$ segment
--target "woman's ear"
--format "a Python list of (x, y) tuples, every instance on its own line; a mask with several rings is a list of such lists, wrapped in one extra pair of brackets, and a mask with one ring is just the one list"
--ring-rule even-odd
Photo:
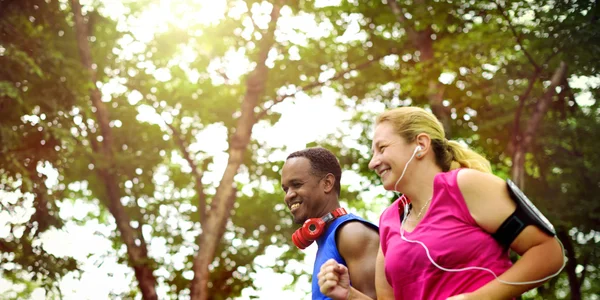
[(419, 152), (418, 150), (416, 156), (418, 158), (422, 158), (426, 156), (429, 151), (430, 153), (431, 149), (431, 139), (429, 135), (425, 133), (420, 133), (422, 134), (417, 135), (416, 140), (415, 138), (418, 147), (420, 147), (420, 148)]

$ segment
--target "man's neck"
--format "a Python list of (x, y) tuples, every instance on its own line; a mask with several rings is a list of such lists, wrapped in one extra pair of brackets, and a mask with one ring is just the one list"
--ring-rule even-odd
[(324, 216), (328, 213), (332, 212), (336, 209), (341, 207), (339, 203), (339, 201), (336, 196), (335, 198), (330, 199), (328, 200), (324, 199), (326, 204), (323, 208), (324, 209), (320, 210), (319, 215), (316, 217), (320, 217), (319, 218)]

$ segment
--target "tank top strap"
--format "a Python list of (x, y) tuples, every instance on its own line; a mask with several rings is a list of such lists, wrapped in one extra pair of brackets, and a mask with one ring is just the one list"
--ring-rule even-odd
[(472, 217), (470, 213), (458, 184), (457, 177), (462, 168), (460, 168), (437, 174), (434, 180), (434, 196), (435, 206), (442, 207), (452, 212), (457, 217), (466, 223), (476, 225), (475, 221)]

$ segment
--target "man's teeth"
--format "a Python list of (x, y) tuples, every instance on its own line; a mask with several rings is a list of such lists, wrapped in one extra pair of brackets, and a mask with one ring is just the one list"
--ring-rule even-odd
[(298, 203), (294, 203), (296, 204), (292, 204), (290, 207), (291, 210), (293, 210), (301, 205)]

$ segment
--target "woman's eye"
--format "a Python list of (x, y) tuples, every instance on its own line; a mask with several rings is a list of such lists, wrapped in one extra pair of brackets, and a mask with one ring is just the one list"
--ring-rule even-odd
[(386, 146), (381, 146), (379, 150), (379, 151), (383, 153), (386, 148)]

